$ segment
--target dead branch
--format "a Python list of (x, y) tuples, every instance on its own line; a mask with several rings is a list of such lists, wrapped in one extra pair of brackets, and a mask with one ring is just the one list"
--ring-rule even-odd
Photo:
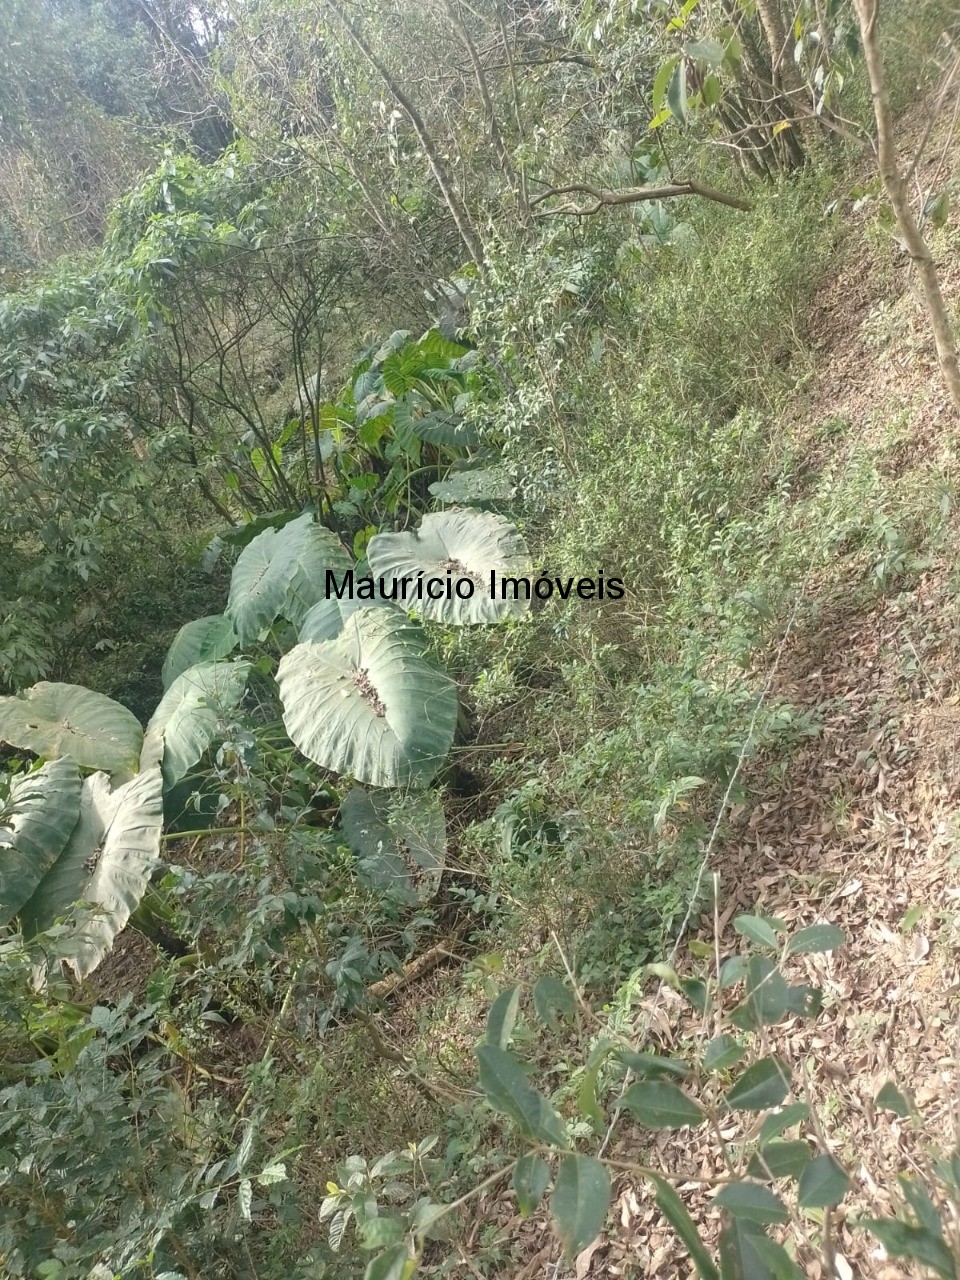
[(606, 190), (586, 184), (573, 184), (551, 188), (535, 198), (530, 204), (537, 206), (549, 199), (566, 194), (578, 193), (592, 196), (595, 203), (589, 206), (570, 203), (538, 211), (537, 218), (544, 218), (558, 215), (575, 216), (591, 216), (607, 207), (694, 195), (743, 211), (750, 211), (753, 207), (750, 201), (691, 179), (673, 182), (657, 186), (617, 190)]

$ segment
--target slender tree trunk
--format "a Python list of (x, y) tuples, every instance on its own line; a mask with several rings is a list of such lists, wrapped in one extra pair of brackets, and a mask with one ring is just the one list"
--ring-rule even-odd
[(335, 14), (356, 47), (377, 73), (409, 119), (427, 158), (429, 166), (459, 233), (471, 257), (479, 269), (483, 272), (484, 264), (482, 247), (469, 215), (456, 190), (455, 184), (417, 107), (405, 93), (388, 68), (378, 57), (369, 43), (334, 0), (327, 0), (327, 7)]
[(911, 207), (906, 182), (900, 170), (895, 140), (895, 129), (878, 35), (878, 0), (853, 0), (860, 27), (877, 126), (877, 148), (880, 174), (895, 214), (900, 233), (919, 275), (934, 338), (939, 363), (955, 412), (960, 413), (960, 367), (955, 336), (941, 289), (937, 267)]

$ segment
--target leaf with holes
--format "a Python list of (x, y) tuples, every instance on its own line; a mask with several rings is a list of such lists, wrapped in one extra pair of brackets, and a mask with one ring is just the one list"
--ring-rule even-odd
[(162, 670), (162, 684), (166, 692), (177, 677), (190, 668), (205, 663), (221, 661), (232, 653), (239, 642), (230, 619), (221, 614), (204, 617), (186, 623), (177, 634), (168, 651)]
[(425, 786), (437, 772), (452, 744), (459, 710), (456, 685), (428, 655), (423, 630), (398, 611), (363, 609), (351, 615), (337, 639), (299, 644), (281, 660), (277, 673), (285, 726), (293, 742), (307, 758), (328, 769), (377, 787)]
[[(373, 573), (392, 581), (408, 581), (408, 593), (418, 578), (436, 579), (444, 584), (441, 598), (410, 601), (411, 608), (428, 620), (456, 625), (489, 624), (526, 613), (530, 604), (524, 599), (494, 599), (490, 588), (491, 576), (516, 578), (531, 576), (531, 565), (526, 546), (515, 526), (500, 515), (475, 511), (453, 510), (426, 515), (416, 532), (377, 534), (368, 544), (367, 555)], [(461, 600), (452, 589), (448, 600), (446, 588), (447, 579), (473, 582), (472, 596)]]
[(446, 824), (440, 798), (435, 790), (403, 796), (370, 792), (362, 787), (354, 787), (341, 805), (340, 817), (343, 834), (348, 845), (358, 857), (358, 879), (368, 887), (409, 903), (428, 901), (436, 894), (445, 863), (446, 847)]
[(136, 769), (143, 737), (141, 725), (128, 709), (105, 695), (72, 684), (40, 682), (18, 696), (0, 698), (0, 741), (32, 752), (48, 760), (70, 755), (81, 768), (103, 769), (110, 773)]
[(67, 756), (51, 761), (30, 773), (17, 775), (11, 780), (8, 803), (0, 809), (0, 881), (0, 925), (5, 924), (25, 906), (46, 873), (63, 851), (78, 820), (80, 812), (81, 778), (76, 762)]
[(298, 625), (313, 605), (326, 596), (327, 570), (341, 575), (352, 567), (352, 560), (333, 533), (317, 524), (309, 512), (277, 529), (265, 529), (244, 548), (233, 570), (226, 612), (242, 644), (246, 645), (259, 639), (280, 616)]
[[(159, 768), (151, 768), (114, 790), (106, 773), (95, 773), (84, 781), (81, 794), (80, 817), (63, 852), (39, 884), (21, 915), (25, 933), (36, 933), (51, 926), (59, 917), (71, 917), (72, 933), (59, 944), (81, 979), (93, 971), (112, 947), (115, 938), (139, 904), (159, 859), (162, 818), (162, 782)], [(91, 912), (73, 912), (78, 903), (90, 905)]]
[(190, 668), (176, 678), (159, 703), (147, 727), (140, 767), (148, 768), (162, 761), (164, 788), (169, 791), (197, 764), (215, 740), (223, 724), (239, 703), (245, 690), (251, 665), (248, 661), (206, 663)]

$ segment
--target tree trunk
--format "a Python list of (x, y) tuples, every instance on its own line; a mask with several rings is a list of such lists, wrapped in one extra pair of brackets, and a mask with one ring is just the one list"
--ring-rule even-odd
[(906, 182), (899, 168), (895, 138), (895, 129), (877, 28), (878, 0), (853, 0), (860, 27), (877, 126), (877, 148), (880, 174), (895, 215), (901, 236), (918, 272), (935, 341), (939, 365), (955, 411), (960, 415), (960, 367), (955, 336), (941, 289), (937, 267), (911, 207)]

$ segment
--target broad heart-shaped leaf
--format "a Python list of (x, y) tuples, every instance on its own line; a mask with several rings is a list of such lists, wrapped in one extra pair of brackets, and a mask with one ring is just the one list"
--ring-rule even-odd
[(48, 759), (71, 756), (81, 768), (102, 769), (110, 773), (136, 769), (144, 732), (133, 713), (107, 696), (73, 684), (40, 682), (19, 696), (0, 698), (0, 740)]
[(553, 1146), (566, 1147), (567, 1141), (562, 1121), (545, 1097), (530, 1085), (519, 1062), (505, 1051), (492, 1044), (479, 1044), (475, 1050), (479, 1065), (479, 1083), (491, 1106), (502, 1114), (510, 1116), (526, 1134)]
[(514, 496), (516, 488), (507, 472), (500, 468), (476, 469), (451, 472), (443, 480), (432, 483), (429, 487), (430, 494), (440, 502), (476, 505), (507, 501)]
[(368, 886), (410, 903), (427, 900), (436, 894), (445, 863), (446, 847), (446, 823), (440, 798), (436, 790), (399, 796), (393, 793), (372, 793), (361, 787), (354, 787), (343, 802), (340, 813), (341, 825), (347, 844), (358, 856), (358, 878)]
[(155, 767), (138, 774), (131, 781), (112, 791), (106, 773), (94, 773), (83, 782), (79, 820), (62, 854), (41, 881), (21, 915), (25, 934), (38, 932), (52, 925), (57, 918), (70, 915), (80, 901), (94, 908), (89, 914), (85, 910), (72, 917), (74, 931), (62, 948), (81, 979), (93, 971), (113, 945), (113, 941), (139, 903), (158, 860), (162, 819), (162, 786), (160, 769)]
[(436, 411), (419, 418), (408, 415), (397, 416), (395, 411), (395, 422), (399, 425), (407, 428), (418, 438), (426, 443), (451, 448), (473, 447), (480, 443), (480, 429), (474, 423), (463, 420), (458, 414), (442, 411)]
[(516, 1165), (512, 1179), (512, 1186), (515, 1193), (522, 1218), (526, 1218), (536, 1210), (550, 1181), (551, 1173), (549, 1165), (538, 1154), (532, 1153), (521, 1158)]
[(428, 657), (422, 629), (397, 611), (362, 609), (350, 616), (338, 638), (327, 642), (298, 644), (280, 662), (277, 675), (287, 732), (303, 754), (321, 766), (375, 787), (426, 786), (440, 767), (454, 739), (459, 703), (454, 682)]
[(665, 1081), (639, 1081), (628, 1088), (618, 1101), (618, 1106), (625, 1107), (633, 1113), (641, 1125), (652, 1128), (678, 1128), (690, 1125), (699, 1125), (705, 1119), (701, 1108), (675, 1085)]
[(340, 634), (347, 619), (359, 610), (366, 608), (378, 608), (400, 612), (391, 601), (383, 599), (376, 593), (371, 599), (348, 598), (345, 594), (341, 600), (334, 595), (319, 601), (309, 609), (300, 625), (298, 638), (301, 643), (310, 642), (322, 642), (334, 639)]
[(195, 766), (212, 743), (225, 716), (236, 707), (243, 695), (251, 666), (248, 661), (204, 663), (190, 668), (176, 678), (159, 703), (147, 727), (140, 767), (149, 768), (162, 762), (164, 789), (169, 790)]
[(599, 1234), (602, 1229), (611, 1198), (611, 1184), (609, 1172), (604, 1164), (594, 1157), (571, 1153), (564, 1158), (559, 1168), (550, 1202), (550, 1206), (558, 1234), (568, 1256), (573, 1257), (587, 1247)]
[(18, 775), (11, 780), (8, 805), (0, 810), (0, 881), (0, 925), (5, 924), (26, 904), (44, 875), (62, 852), (78, 820), (80, 812), (81, 778), (76, 762), (68, 756), (51, 761), (31, 773)]
[(217, 614), (190, 621), (180, 628), (169, 649), (162, 668), (162, 683), (165, 691), (169, 689), (175, 679), (185, 671), (199, 664), (218, 661), (228, 656), (236, 647), (239, 642), (231, 621), (224, 614)]
[[(410, 609), (435, 622), (463, 625), (495, 623), (524, 613), (530, 608), (523, 591), (516, 592), (525, 598), (513, 599), (511, 588), (502, 593), (511, 598), (494, 598), (490, 576), (514, 578), (531, 576), (531, 565), (526, 546), (517, 529), (505, 518), (491, 513), (455, 509), (425, 516), (417, 532), (377, 534), (367, 546), (367, 556), (374, 575), (401, 582), (406, 578), (408, 598), (418, 577), (425, 579), (422, 600), (410, 601)], [(472, 596), (462, 600), (451, 587), (448, 600), (447, 582), (473, 582)], [(432, 581), (439, 581), (443, 588), (439, 599), (426, 598)]]
[(281, 616), (298, 625), (311, 606), (326, 596), (327, 570), (340, 574), (352, 567), (352, 560), (333, 533), (317, 524), (309, 512), (278, 529), (265, 529), (244, 548), (233, 570), (226, 612), (242, 644), (254, 642)]

